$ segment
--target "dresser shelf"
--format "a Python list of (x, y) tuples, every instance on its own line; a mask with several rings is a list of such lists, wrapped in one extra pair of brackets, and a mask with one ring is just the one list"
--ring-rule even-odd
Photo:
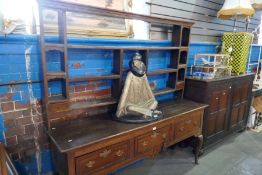
[[(40, 23), (40, 39), (43, 68), (44, 92), (44, 101), (49, 127), (52, 122), (52, 117), (48, 117), (50, 113), (49, 109), (52, 110), (52, 116), (56, 110), (67, 111), (65, 115), (70, 118), (69, 111), (74, 114), (74, 110), (94, 108), (107, 106), (111, 109), (115, 109), (118, 99), (120, 98), (126, 73), (124, 66), (127, 60), (132, 59), (132, 53), (138, 52), (142, 55), (142, 60), (147, 67), (147, 75), (154, 79), (156, 76), (164, 74), (168, 77), (166, 81), (166, 85), (161, 89), (154, 92), (155, 96), (159, 96), (170, 93), (179, 93), (173, 97), (179, 99), (183, 98), (184, 82), (185, 77), (190, 34), (191, 27), (193, 23), (175, 20), (166, 19), (124, 12), (98, 8), (84, 5), (80, 5), (58, 1), (44, 0), (46, 1), (39, 1)], [(66, 14), (71, 12), (76, 13), (86, 13), (96, 15), (104, 15), (117, 18), (141, 20), (153, 25), (158, 24), (168, 26), (172, 29), (171, 44), (167, 46), (159, 46), (155, 44), (158, 42), (152, 42), (152, 47), (148, 43), (143, 46), (141, 44), (128, 46), (120, 45), (117, 42), (111, 45), (107, 44), (94, 45), (89, 43), (79, 44), (68, 43), (68, 31), (66, 21), (68, 17)], [(113, 61), (108, 66), (112, 67), (111, 73), (106, 74), (102, 72), (92, 75), (84, 75), (85, 70), (81, 70), (81, 67), (74, 68), (74, 72), (78, 70), (83, 72), (83, 76), (79, 77), (73, 77), (69, 76), (69, 67), (71, 70), (72, 62), (68, 63), (71, 58), (68, 52), (79, 53), (90, 53), (101, 54), (105, 53), (107, 61)], [(93, 82), (96, 83), (106, 83), (110, 86), (111, 92), (105, 92), (111, 95), (109, 98), (100, 100), (96, 99), (86, 102), (74, 102), (75, 98), (70, 94), (79, 92), (72, 91), (69, 86)], [(44, 9), (50, 9), (56, 12), (58, 17), (57, 23), (58, 29), (58, 38), (57, 43), (48, 42), (44, 28), (45, 21), (42, 14)], [(48, 56), (57, 56), (57, 50), (61, 61), (61, 69), (65, 72), (48, 72), (46, 64)], [(166, 67), (156, 70), (150, 70), (151, 66), (151, 60), (155, 53), (165, 53), (160, 57), (168, 60)], [(52, 81), (61, 83), (61, 95), (51, 94), (50, 85)], [(97, 61), (94, 55), (89, 61)], [(64, 119), (64, 115), (60, 114), (61, 118)], [(50, 94), (54, 97), (49, 98)], [(102, 80), (110, 80), (105, 82)], [(112, 104), (115, 107), (111, 108)], [(103, 69), (99, 70), (97, 71), (103, 71)], [(49, 107), (50, 103), (53, 105)]]

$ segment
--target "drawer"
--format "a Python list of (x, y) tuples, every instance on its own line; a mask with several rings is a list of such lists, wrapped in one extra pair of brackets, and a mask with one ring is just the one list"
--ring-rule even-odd
[(102, 169), (106, 167), (126, 160), (130, 158), (130, 147), (129, 142), (125, 142), (117, 144), (116, 144), (96, 151), (85, 155), (78, 158), (76, 158), (76, 167), (77, 175), (90, 174), (94, 172)]
[(163, 144), (168, 142), (170, 137), (170, 126), (169, 126), (158, 129), (154, 130), (155, 131), (149, 132), (147, 133), (137, 137), (136, 140), (136, 146), (135, 151), (137, 155), (145, 153), (151, 151), (155, 148), (158, 147), (158, 148), (163, 146)]
[(188, 136), (192, 135), (192, 132), (196, 131), (202, 128), (201, 127), (202, 112), (200, 111), (187, 115), (185, 115), (185, 119), (182, 119), (179, 123), (175, 124), (175, 140), (178, 140), (187, 136), (188, 134)]

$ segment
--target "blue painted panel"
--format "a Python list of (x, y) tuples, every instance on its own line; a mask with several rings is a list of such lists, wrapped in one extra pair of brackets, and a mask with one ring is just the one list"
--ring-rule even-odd
[[(88, 75), (105, 75), (112, 74), (113, 72), (113, 51), (111, 50), (99, 50), (90, 49), (86, 50), (69, 50), (69, 59), (68, 63), (69, 67), (69, 76), (72, 77)], [(75, 69), (74, 64), (80, 64), (80, 68), (76, 68)]]
[(171, 55), (170, 51), (150, 51), (149, 54), (148, 65), (149, 65), (148, 69), (149, 71), (153, 70), (164, 69), (170, 67), (170, 53)]
[[(34, 175), (38, 174), (37, 166), (37, 162), (35, 156), (32, 156), (30, 162), (23, 163), (18, 161), (15, 161), (14, 163), (20, 175)], [(43, 150), (40, 152), (41, 162), (41, 166), (40, 175), (51, 174), (54, 170), (53, 162), (51, 152), (50, 150)]]

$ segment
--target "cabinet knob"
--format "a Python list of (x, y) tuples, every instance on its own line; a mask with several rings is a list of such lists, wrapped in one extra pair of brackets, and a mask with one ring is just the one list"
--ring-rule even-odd
[(217, 98), (216, 96), (216, 100), (219, 100), (218, 96)]
[(157, 132), (152, 132), (154, 133), (150, 136), (153, 138), (155, 138), (159, 135), (158, 134)]
[(187, 124), (191, 124), (192, 121), (191, 120), (187, 120), (186, 123)]
[(148, 145), (148, 141), (144, 141), (142, 144), (144, 147)]
[(183, 131), (184, 131), (184, 127), (182, 127), (178, 130)]
[(194, 121), (194, 126), (197, 126), (198, 125), (197, 121)]
[(119, 149), (116, 153), (117, 156), (120, 157), (124, 154), (124, 151), (120, 150)]
[(224, 93), (223, 91), (223, 95), (226, 95), (225, 91)]
[(164, 139), (166, 138), (167, 134), (165, 133), (163, 133), (162, 136)]
[(95, 161), (89, 161), (86, 165), (86, 167), (91, 168), (92, 168), (95, 163)]
[(104, 150), (103, 152), (98, 155), (101, 157), (106, 158), (111, 152), (111, 150)]
[(229, 89), (233, 88), (231, 87), (230, 85)]

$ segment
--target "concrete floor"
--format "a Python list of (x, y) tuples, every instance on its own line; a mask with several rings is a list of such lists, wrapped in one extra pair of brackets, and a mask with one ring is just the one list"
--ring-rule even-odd
[(165, 152), (160, 153), (154, 160), (146, 159), (140, 162), (118, 171), (113, 175), (262, 175), (262, 133), (255, 133), (248, 131), (236, 134), (227, 138), (222, 142), (208, 149), (200, 159), (200, 164), (198, 165), (193, 164), (194, 157), (193, 159), (192, 149), (186, 148), (182, 149), (182, 148), (177, 147), (173, 150), (169, 149)]

